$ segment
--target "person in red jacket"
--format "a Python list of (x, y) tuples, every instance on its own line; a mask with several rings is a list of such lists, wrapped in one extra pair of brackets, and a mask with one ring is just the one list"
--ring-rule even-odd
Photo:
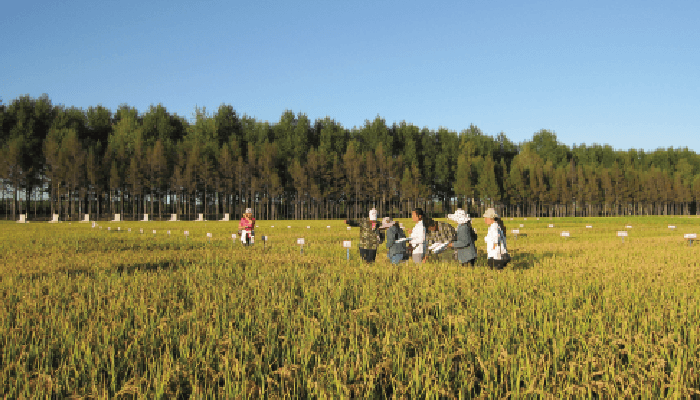
[(255, 219), (252, 214), (252, 208), (247, 208), (241, 219), (239, 223), (239, 233), (241, 236), (241, 240), (244, 245), (250, 245), (254, 244), (254, 235)]

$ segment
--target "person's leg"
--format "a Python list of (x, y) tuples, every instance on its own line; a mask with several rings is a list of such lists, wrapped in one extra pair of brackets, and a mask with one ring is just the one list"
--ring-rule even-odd
[(462, 266), (465, 267), (471, 266), (473, 269), (475, 265), (475, 259), (471, 259), (466, 262), (462, 263)]
[(371, 262), (369, 263), (375, 262), (377, 250), (375, 249), (371, 250), (367, 250), (368, 254), (367, 258), (367, 262)]
[(367, 261), (368, 254), (366, 249), (362, 248), (359, 249), (361, 259), (365, 261)]
[(416, 264), (420, 264), (423, 262), (423, 258), (424, 254), (422, 253), (413, 253), (412, 256), (413, 262)]
[(391, 256), (389, 257), (390, 261), (394, 264), (398, 264), (404, 260), (404, 254), (400, 253), (399, 254), (395, 254), (392, 258)]
[(495, 261), (493, 258), (488, 258), (487, 263), (488, 268), (490, 269), (494, 269), (495, 263), (496, 259)]

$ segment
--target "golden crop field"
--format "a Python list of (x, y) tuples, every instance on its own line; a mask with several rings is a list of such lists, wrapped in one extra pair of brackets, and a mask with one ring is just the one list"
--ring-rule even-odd
[[(258, 221), (256, 246), (245, 248), (231, 239), (238, 222), (133, 222), (86, 224), (0, 223), (0, 393), (6, 398), (64, 398), (73, 396), (96, 398), (349, 398), (504, 398), (539, 397), (628, 398), (700, 398), (700, 242), (689, 247), (683, 233), (700, 233), (700, 219), (693, 217), (634, 217), (585, 219), (505, 219), (513, 262), (500, 272), (485, 268), (484, 221), (476, 218), (480, 258), (475, 269), (448, 262), (390, 265), (383, 245), (373, 265), (362, 264), (357, 249), (358, 227), (348, 232), (342, 221)], [(351, 261), (346, 260), (342, 240), (352, 240)], [(304, 255), (295, 241), (305, 237)], [(624, 243), (615, 232), (628, 230)], [(510, 230), (521, 230), (516, 241)], [(270, 236), (264, 249), (260, 238)], [(401, 220), (410, 229), (412, 221)]]

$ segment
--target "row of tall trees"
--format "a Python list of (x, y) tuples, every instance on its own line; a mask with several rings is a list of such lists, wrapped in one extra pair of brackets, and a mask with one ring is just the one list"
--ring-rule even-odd
[(349, 130), (329, 117), (312, 121), (304, 114), (286, 111), (274, 125), (238, 113), (229, 105), (221, 105), (215, 113), (196, 108), (192, 121), (168, 112), (162, 105), (152, 106), (143, 114), (125, 104), (114, 112), (99, 105), (86, 110), (52, 104), (47, 95), (36, 98), (21, 96), (7, 105), (0, 103), (0, 170), (3, 216), (16, 219), (21, 212), (42, 219), (53, 213), (75, 220), (88, 212), (95, 220), (118, 212), (126, 219), (136, 219), (146, 212), (153, 218), (167, 218), (171, 212), (190, 219), (201, 212), (212, 220), (228, 213), (237, 217), (245, 207), (253, 208), (258, 219), (310, 219), (364, 216), (370, 207), (377, 207), (382, 215), (407, 216), (418, 205), (433, 213), (447, 213), (460, 206), (475, 214), (492, 205), (508, 216), (601, 216), (627, 214), (688, 214), (700, 212), (700, 156), (687, 149), (660, 149), (650, 153), (635, 150), (617, 151), (608, 146), (567, 146), (557, 141), (555, 133), (545, 130), (534, 133), (532, 140), (516, 145), (502, 133), (492, 138), (473, 125), (459, 133), (441, 128), (435, 131), (402, 122), (389, 125), (380, 117)]

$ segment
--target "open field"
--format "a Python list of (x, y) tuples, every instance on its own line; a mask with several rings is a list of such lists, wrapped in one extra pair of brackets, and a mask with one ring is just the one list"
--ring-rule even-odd
[[(0, 223), (0, 392), (9, 398), (91, 396), (100, 398), (183, 397), (310, 397), (489, 398), (538, 394), (547, 397), (631, 398), (700, 397), (700, 242), (689, 247), (683, 233), (700, 233), (700, 219), (693, 217), (628, 217), (597, 219), (505, 219), (513, 262), (501, 272), (484, 268), (484, 221), (476, 218), (480, 259), (475, 269), (465, 269), (454, 263), (433, 262), (421, 266), (388, 264), (384, 245), (374, 265), (361, 264), (357, 249), (358, 227), (348, 232), (342, 221), (258, 221), (256, 246), (247, 249), (231, 239), (238, 222), (133, 222), (86, 224)], [(351, 261), (346, 261), (342, 240), (352, 240)], [(614, 234), (621, 229), (630, 232), (624, 243)], [(296, 238), (305, 237), (304, 255), (300, 254)], [(270, 236), (264, 251), (261, 236)], [(560, 237), (561, 231), (570, 231), (571, 238)], [(518, 241), (509, 231), (520, 229)], [(410, 229), (411, 220), (400, 220)]]

